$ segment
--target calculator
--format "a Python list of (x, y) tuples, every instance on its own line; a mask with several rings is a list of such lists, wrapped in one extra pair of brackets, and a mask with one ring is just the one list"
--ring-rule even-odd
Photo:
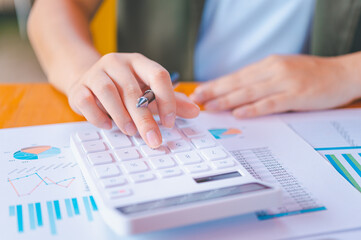
[(114, 126), (111, 130), (101, 130), (89, 125), (89, 129), (84, 130), (74, 133), (71, 137), (71, 148), (76, 157), (86, 181), (98, 205), (100, 213), (107, 224), (119, 235), (127, 235), (177, 227), (256, 211), (278, 206), (281, 200), (281, 192), (279, 188), (260, 181), (252, 177), (214, 137), (195, 120), (189, 120), (177, 118), (174, 128), (164, 128), (158, 121), (162, 137), (162, 145), (156, 149), (149, 148), (139, 134), (132, 137), (127, 136)]

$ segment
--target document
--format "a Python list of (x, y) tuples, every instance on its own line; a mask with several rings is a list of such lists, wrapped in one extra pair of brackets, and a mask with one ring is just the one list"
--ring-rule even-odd
[(70, 123), (0, 130), (0, 187), (1, 191), (0, 202), (0, 219), (1, 239), (50, 239), (54, 238), (65, 239), (77, 239), (81, 237), (85, 239), (101, 239), (112, 233), (104, 223), (99, 215), (96, 203), (93, 198), (69, 147), (70, 133), (83, 128), (92, 127), (87, 123)]
[[(197, 119), (189, 121), (202, 121), (204, 127), (233, 154), (236, 159), (255, 177), (264, 181), (279, 185), (283, 190), (283, 202), (281, 207), (260, 212), (151, 233), (132, 236), (126, 239), (272, 239), (287, 239), (324, 234), (335, 231), (345, 231), (361, 228), (361, 194), (335, 171), (333, 166), (320, 155), (280, 119), (276, 117), (268, 117), (249, 120), (236, 120), (230, 113), (212, 114), (204, 112)], [(86, 184), (69, 148), (69, 139), (72, 132), (94, 127), (87, 123), (70, 123), (0, 130), (0, 187), (2, 194), (0, 198), (0, 221), (3, 239), (119, 239), (103, 222), (96, 204)]]
[(339, 177), (342, 178), (361, 192), (361, 109), (344, 109), (340, 110), (336, 110), (317, 112), (302, 113), (286, 114), (282, 115), (282, 119), (300, 136), (313, 146), (333, 167), (335, 171), (339, 172)]

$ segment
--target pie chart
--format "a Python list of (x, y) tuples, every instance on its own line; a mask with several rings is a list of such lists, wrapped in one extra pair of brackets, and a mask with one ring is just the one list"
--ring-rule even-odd
[(242, 133), (241, 130), (234, 128), (222, 128), (218, 129), (209, 129), (209, 132), (217, 139), (221, 139), (234, 137), (241, 134)]
[(15, 159), (22, 160), (34, 160), (51, 157), (57, 155), (61, 153), (61, 151), (60, 149), (55, 147), (49, 146), (43, 145), (45, 146), (35, 146), (24, 148), (14, 153), (13, 156)]

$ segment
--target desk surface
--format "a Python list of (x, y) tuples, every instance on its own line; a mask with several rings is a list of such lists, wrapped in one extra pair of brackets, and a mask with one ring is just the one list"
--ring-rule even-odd
[[(71, 122), (78, 121), (84, 121), (85, 119), (72, 111), (68, 103), (66, 96), (59, 92), (47, 83), (34, 83), (30, 84), (0, 84), (0, 128), (20, 127), (25, 126), (48, 124)], [(196, 86), (196, 83), (182, 83), (175, 89), (188, 95), (193, 91)]]
[[(33, 83), (29, 84), (0, 84), (0, 128), (20, 127), (25, 126), (48, 124), (71, 122), (78, 121), (84, 121), (85, 119), (72, 111), (68, 104), (67, 98), (47, 83)], [(175, 90), (189, 95), (194, 90), (197, 84), (193, 83), (181, 83)], [(347, 106), (349, 108), (361, 107), (361, 100)]]

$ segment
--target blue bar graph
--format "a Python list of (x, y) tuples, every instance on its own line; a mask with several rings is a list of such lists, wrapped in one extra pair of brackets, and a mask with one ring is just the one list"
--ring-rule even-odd
[(86, 210), (86, 214), (89, 221), (93, 221), (93, 216), (91, 210), (89, 199), (88, 197), (84, 196), (83, 198), (83, 202)]
[(73, 213), (71, 204), (70, 199), (65, 199), (65, 203), (68, 217), (73, 217)]
[(72, 202), (75, 215), (79, 215), (80, 213), (78, 203), (76, 198), (72, 198)]
[(23, 232), (24, 231), (23, 220), (22, 205), (17, 205), (16, 208), (17, 217), (18, 225), (18, 230), (19, 232)]
[(53, 200), (55, 211), (57, 221), (58, 220), (62, 219), (61, 218), (61, 214), (60, 209), (59, 202), (60, 201), (56, 200), (54, 202)]
[(93, 197), (93, 196), (88, 197), (90, 198), (90, 200), (93, 210), (96, 211), (98, 210), (97, 206)]
[(42, 214), (41, 210), (41, 206), (39, 202), (38, 202), (36, 203), (35, 204), (36, 214), (37, 218), (37, 222), (38, 226), (43, 226)]
[(361, 167), (360, 165), (354, 157), (350, 154), (342, 154), (342, 155), (353, 169), (355, 170), (357, 174), (361, 177)]
[(35, 229), (36, 225), (35, 216), (35, 210), (34, 205), (33, 203), (29, 203), (28, 206), (29, 215), (30, 229)]
[(9, 206), (9, 216), (15, 216), (15, 206)]
[[(58, 230), (56, 225), (57, 221), (66, 221), (71, 218), (76, 217), (82, 217), (79, 208), (79, 204), (83, 204), (85, 211), (83, 217), (85, 213), (87, 221), (94, 221), (95, 216), (93, 212), (98, 211), (97, 206), (92, 196), (84, 196), (80, 202), (80, 198), (68, 198), (64, 199), (65, 207), (63, 208), (59, 200), (47, 201), (45, 208), (43, 204), (43, 211), (47, 212), (47, 217), (43, 215), (41, 204), (40, 202), (33, 203), (29, 203), (25, 205), (9, 205), (9, 216), (15, 218), (17, 221), (17, 228), (16, 228), (19, 233), (22, 233), (26, 230), (30, 230), (34, 231), (42, 227), (47, 227), (52, 235), (57, 235)], [(24, 219), (23, 209), (26, 212), (26, 206), (29, 218)], [(28, 220), (30, 223), (23, 223)]]
[(49, 220), (51, 234), (55, 235), (57, 231), (56, 232), (55, 218), (54, 213), (53, 206), (51, 201), (48, 201), (47, 204), (47, 208)]

